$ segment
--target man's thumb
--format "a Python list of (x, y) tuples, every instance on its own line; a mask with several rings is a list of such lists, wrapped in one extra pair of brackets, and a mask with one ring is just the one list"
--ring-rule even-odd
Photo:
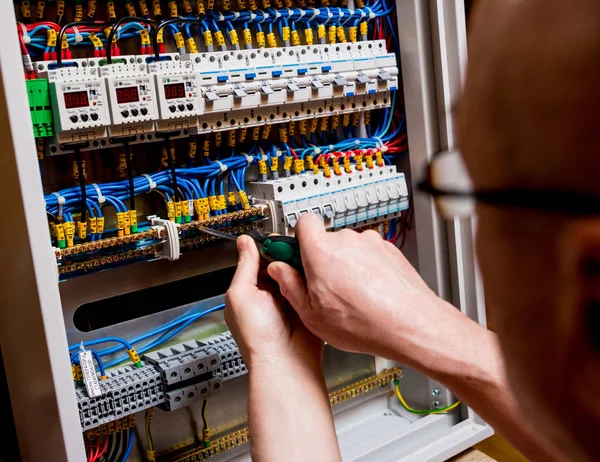
[(305, 279), (301, 276), (299, 272), (286, 263), (280, 262), (273, 262), (268, 267), (268, 273), (279, 285), (280, 292), (289, 302), (301, 317), (309, 307), (309, 297)]

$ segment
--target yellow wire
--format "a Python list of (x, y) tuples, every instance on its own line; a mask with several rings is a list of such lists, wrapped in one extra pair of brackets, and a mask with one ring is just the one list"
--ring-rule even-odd
[(421, 414), (437, 414), (449, 412), (457, 407), (461, 404), (460, 400), (449, 406), (445, 408), (438, 410), (416, 410), (412, 408), (407, 404), (402, 395), (400, 391), (399, 385), (395, 386), (396, 395), (399, 400), (404, 407), (410, 412)]

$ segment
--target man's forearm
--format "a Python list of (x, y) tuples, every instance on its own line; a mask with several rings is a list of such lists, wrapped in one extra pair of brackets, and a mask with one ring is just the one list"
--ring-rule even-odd
[(429, 326), (430, 337), (426, 343), (422, 341), (411, 350), (411, 359), (407, 362), (403, 355), (396, 359), (418, 369), (447, 386), (453, 393), (474, 410), (500, 434), (510, 441), (515, 447), (532, 460), (560, 460), (559, 455), (554, 451), (551, 442), (543, 441), (529, 425), (517, 405), (507, 379), (500, 346), (496, 335), (480, 326), (459, 312), (452, 306), (445, 304), (441, 309), (436, 326)]
[(261, 462), (266, 461), (305, 461), (310, 460), (339, 461), (340, 457), (337, 439), (327, 393), (320, 365), (311, 365), (305, 361), (289, 359), (281, 360), (269, 359), (251, 362), (249, 366), (249, 422), (253, 460)]

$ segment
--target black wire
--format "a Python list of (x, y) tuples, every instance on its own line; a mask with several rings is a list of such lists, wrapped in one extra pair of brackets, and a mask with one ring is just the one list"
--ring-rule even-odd
[(121, 433), (123, 432), (117, 432), (116, 435), (115, 439), (115, 443), (110, 452), (110, 454), (108, 457), (108, 461), (116, 461), (120, 450), (121, 442)]
[[(118, 28), (125, 22), (139, 22), (144, 23), (150, 25), (156, 25), (156, 21), (149, 19), (141, 17), (129, 16), (125, 16), (117, 21), (112, 28), (107, 38), (106, 51), (106, 60), (107, 64), (112, 64), (112, 46), (113, 40)], [(154, 44), (153, 46), (153, 52), (154, 50)]]
[(83, 166), (80, 149), (77, 145), (73, 147), (75, 153), (76, 161), (79, 172), (79, 181), (81, 193), (81, 222), (84, 223), (86, 222), (87, 210), (87, 201), (86, 184), (84, 176)]
[(108, 462), (109, 458), (109, 453), (112, 447), (113, 441), (113, 436), (114, 435), (110, 434), (108, 436), (108, 442), (107, 449), (103, 456), (101, 460), (101, 462)]
[(204, 17), (204, 13), (195, 18), (174, 18), (161, 22), (156, 28), (152, 37), (152, 43), (153, 49), (155, 56), (156, 61), (160, 61), (160, 55), (158, 43), (158, 36), (161, 29), (170, 24), (179, 23), (202, 23)]
[(46, 210), (46, 214), (50, 216), (53, 220), (55, 224), (60, 224), (60, 220), (53, 214), (47, 211)]
[(120, 457), (124, 456), (127, 450), (128, 443), (131, 429), (127, 429), (123, 431), (123, 435), (120, 453)]
[(127, 140), (122, 143), (124, 144), (126, 161), (127, 171), (129, 183), (130, 203), (130, 210), (135, 210), (135, 205), (134, 182), (132, 162), (131, 156), (132, 158), (133, 154), (128, 142)]
[(165, 136), (165, 141), (167, 152), (168, 163), (171, 174), (172, 186), (174, 191), (174, 195), (176, 199), (181, 200), (182, 196), (178, 188), (176, 175), (175, 168), (175, 164), (171, 150), (171, 142), (169, 138)]
[(78, 22), (74, 22), (68, 23), (60, 29), (57, 39), (57, 68), (62, 67), (62, 42), (63, 36), (67, 29), (69, 28), (83, 26), (102, 27), (108, 24), (104, 23), (101, 23), (90, 21), (82, 21)]

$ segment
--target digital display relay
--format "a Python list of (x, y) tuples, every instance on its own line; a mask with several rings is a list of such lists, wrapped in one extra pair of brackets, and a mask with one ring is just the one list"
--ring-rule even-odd
[(178, 83), (172, 84), (164, 85), (164, 91), (165, 99), (185, 98), (185, 88), (184, 83)]
[(85, 107), (89, 107), (88, 93), (86, 89), (85, 91), (80, 91), (64, 93), (64, 101), (66, 109), (71, 109)]
[(116, 97), (118, 104), (122, 104), (126, 103), (137, 102), (139, 101), (139, 94), (137, 85), (132, 87), (118, 88), (116, 90)]

